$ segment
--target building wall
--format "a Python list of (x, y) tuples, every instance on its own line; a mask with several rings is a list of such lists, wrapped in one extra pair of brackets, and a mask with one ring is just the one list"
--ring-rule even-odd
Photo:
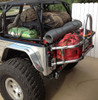
[[(95, 46), (94, 49), (93, 49), (86, 55), (93, 57), (98, 58), (98, 3), (84, 3), (86, 4), (82, 3), (73, 3), (72, 6), (72, 17), (73, 19), (77, 19), (82, 21), (82, 24), (84, 24), (84, 19), (85, 21), (86, 14), (91, 14), (93, 19), (93, 31), (97, 32), (96, 33), (94, 37), (93, 38), (93, 42)], [(88, 20), (88, 24), (87, 28), (89, 29), (89, 22)]]

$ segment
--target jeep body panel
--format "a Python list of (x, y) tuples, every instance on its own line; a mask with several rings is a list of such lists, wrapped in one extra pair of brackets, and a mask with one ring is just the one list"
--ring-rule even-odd
[(26, 53), (34, 66), (38, 71), (42, 72), (44, 76), (46, 76), (50, 74), (51, 72), (51, 71), (50, 67), (46, 67), (48, 66), (47, 62), (48, 58), (47, 60), (47, 53), (46, 55), (47, 49), (47, 48), (42, 45), (36, 45), (38, 44), (34, 45), (36, 44), (32, 45), (34, 44), (31, 45), (22, 43), (15, 42), (11, 41), (13, 42), (5, 40), (0, 40), (0, 48), (1, 46), (0, 51), (0, 56), (1, 60), (0, 58), (1, 62), (2, 60), (5, 61), (6, 57), (7, 53), (8, 55), (8, 50), (11, 50), (9, 49), (19, 51)]

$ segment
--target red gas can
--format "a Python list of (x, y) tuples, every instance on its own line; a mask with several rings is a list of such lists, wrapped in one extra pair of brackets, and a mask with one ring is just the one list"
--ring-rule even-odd
[[(77, 59), (81, 56), (82, 52), (82, 46), (79, 47), (78, 47), (71, 49), (64, 49), (64, 57), (62, 57), (61, 52), (61, 50), (57, 50), (57, 59), (62, 60), (62, 59), (67, 60), (72, 60)], [(62, 40), (56, 45), (61, 46), (66, 46), (75, 45), (79, 43), (80, 42), (79, 37), (79, 36), (74, 33), (73, 34), (71, 33), (67, 34), (66, 34)]]

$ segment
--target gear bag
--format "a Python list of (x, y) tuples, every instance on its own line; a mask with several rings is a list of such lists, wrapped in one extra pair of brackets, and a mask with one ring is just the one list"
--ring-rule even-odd
[[(82, 52), (82, 46), (77, 47), (72, 49), (64, 49), (64, 55), (65, 53), (64, 58), (62, 57), (61, 50), (57, 50), (57, 59), (61, 60), (64, 59), (65, 61), (68, 60), (72, 60), (77, 59), (81, 56)], [(81, 36), (75, 34), (74, 32), (74, 34), (70, 33), (68, 34), (66, 34), (62, 40), (56, 45), (61, 46), (66, 46), (75, 45), (79, 43), (80, 41), (79, 37)]]
[(30, 8), (28, 9), (27, 9), (21, 13), (20, 18), (21, 21), (24, 22), (31, 22), (37, 19), (34, 9)]
[[(43, 24), (49, 26), (51, 28), (57, 28), (62, 26), (66, 23), (71, 20), (71, 19), (70, 15), (66, 12), (51, 11), (46, 11), (44, 12), (43, 13)], [(37, 17), (35, 13), (34, 9), (30, 8), (26, 10), (21, 13), (20, 18), (21, 21), (26, 23), (27, 22), (31, 22), (37, 20)], [(40, 12), (38, 12), (39, 14), (40, 16)]]
[(33, 39), (37, 38), (37, 31), (35, 29), (31, 30), (27, 29), (29, 28), (20, 27), (22, 28), (15, 27), (13, 28), (11, 28), (8, 32), (8, 34), (14, 37), (18, 38), (21, 37), (19, 38), (23, 37), (21, 38)]
[(71, 19), (70, 15), (66, 12), (44, 12), (43, 15), (43, 23), (48, 26), (52, 28), (57, 28), (62, 26), (71, 20)]

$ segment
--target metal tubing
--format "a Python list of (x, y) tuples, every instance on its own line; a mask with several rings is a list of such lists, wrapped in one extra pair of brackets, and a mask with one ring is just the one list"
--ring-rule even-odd
[[(67, 46), (65, 46), (61, 47), (63, 46), (56, 47), (52, 47), (51, 50), (55, 50), (64, 49), (70, 49), (78, 47), (82, 45), (83, 45), (85, 40), (82, 40), (81, 42), (75, 45)], [(90, 39), (95, 33), (93, 31), (92, 35), (87, 38), (88, 39)]]
[(85, 53), (84, 52), (82, 56), (85, 56), (93, 47), (94, 49), (94, 45), (92, 45)]
[(84, 27), (84, 33), (82, 34), (86, 35), (87, 23), (89, 18), (90, 22), (89, 27), (90, 27), (90, 31), (92, 31), (92, 17), (89, 13), (88, 15), (87, 13), (85, 22)]
[[(85, 44), (85, 36), (87, 32), (87, 26), (88, 18), (90, 22), (89, 26), (91, 33), (92, 31), (92, 16), (89, 14), (87, 14), (86, 17), (86, 19), (84, 23), (84, 32), (83, 33), (84, 37), (83, 35), (84, 43)], [(83, 47), (83, 52), (85, 50), (85, 46), (84, 44)]]
[(54, 63), (52, 63), (52, 66), (64, 64), (68, 63), (72, 63), (77, 62), (83, 59), (84, 57), (94, 46), (93, 45), (84, 53), (83, 54), (79, 59), (71, 60), (65, 61), (61, 61)]
[(39, 17), (38, 11), (36, 6), (34, 6), (33, 9), (35, 10), (38, 21), (39, 25), (40, 32), (41, 40), (43, 39), (43, 34), (42, 25), (40, 19), (40, 15)]
[(62, 59), (63, 63), (65, 61), (64, 58), (64, 51), (65, 50), (61, 49), (61, 53), (63, 58)]
[(65, 64), (68, 63), (72, 63), (77, 62), (83, 59), (83, 56), (82, 56), (78, 59), (65, 61), (64, 63), (64, 61), (60, 61), (55, 63), (52, 63), (52, 66)]
[(68, 46), (58, 47), (52, 47), (52, 50), (56, 50), (63, 49), (70, 49), (75, 48), (83, 44), (84, 42), (85, 41), (81, 41), (81, 42), (75, 45)]

